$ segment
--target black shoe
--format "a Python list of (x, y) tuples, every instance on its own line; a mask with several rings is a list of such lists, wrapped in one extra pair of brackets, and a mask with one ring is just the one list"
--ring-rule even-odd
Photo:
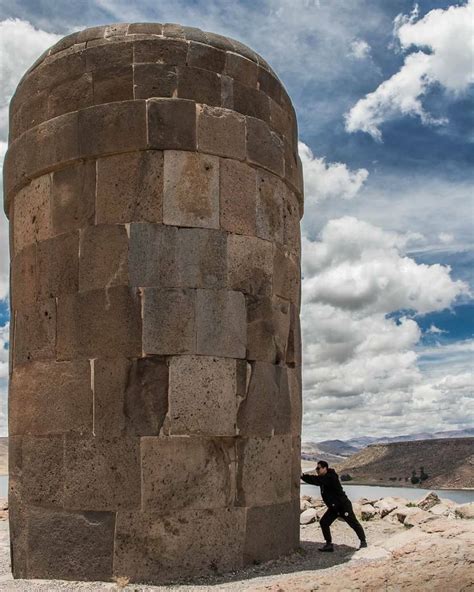
[(333, 552), (334, 550), (333, 544), (331, 543), (326, 543), (324, 546), (318, 549), (321, 552)]
[(364, 540), (359, 542), (361, 543), (360, 544), (359, 549), (366, 548), (368, 547), (366, 546), (368, 546), (366, 541)]

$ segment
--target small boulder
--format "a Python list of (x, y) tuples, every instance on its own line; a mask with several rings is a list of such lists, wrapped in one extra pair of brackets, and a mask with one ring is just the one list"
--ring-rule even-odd
[(471, 503), (467, 503), (459, 505), (455, 508), (455, 513), (457, 517), (461, 518), (470, 519), (474, 519), (474, 502), (469, 502)]
[(428, 510), (430, 509), (434, 506), (440, 503), (440, 499), (438, 495), (434, 492), (430, 492), (424, 496), (417, 504), (418, 507), (423, 510)]
[(303, 512), (308, 509), (312, 507), (310, 502), (308, 500), (302, 499), (300, 501), (300, 512)]
[(454, 508), (450, 505), (449, 505), (442, 502), (432, 507), (429, 511), (430, 513), (436, 516), (441, 516), (451, 518), (455, 518), (455, 513)]
[(419, 510), (406, 516), (404, 522), (404, 526), (408, 527), (412, 527), (428, 521), (437, 519), (437, 517), (433, 515), (429, 512), (424, 510), (419, 509)]
[(302, 512), (300, 516), (300, 524), (303, 525), (309, 524), (315, 522), (317, 517), (317, 513), (315, 509), (311, 508), (309, 508)]
[(404, 523), (407, 516), (414, 514), (420, 511), (420, 509), (416, 507), (400, 506), (400, 507), (396, 508), (393, 513), (397, 518), (399, 522)]
[(388, 499), (382, 499), (376, 502), (375, 502), (374, 506), (378, 511), (381, 517), (383, 518), (389, 514), (398, 507), (398, 504), (391, 500), (387, 498)]
[(377, 511), (372, 505), (368, 504), (364, 504), (360, 509), (361, 518), (362, 520), (367, 521), (372, 519), (376, 517), (378, 513)]

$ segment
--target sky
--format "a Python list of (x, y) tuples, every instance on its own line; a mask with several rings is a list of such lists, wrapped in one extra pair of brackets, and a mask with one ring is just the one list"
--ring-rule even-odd
[[(8, 132), (8, 103), (22, 74), (46, 48), (64, 35), (86, 27), (117, 22), (176, 22), (229, 36), (248, 44), (268, 61), (284, 83), (295, 105), (299, 124), (299, 149), (305, 176), (305, 214), (302, 221), (303, 247), (302, 261), (303, 287), (301, 319), (303, 336), (303, 441), (463, 429), (473, 425), (474, 297), (474, 205), (473, 201), (474, 81), (474, 0), (459, 3), (423, 0), (416, 4), (403, 0), (173, 0), (100, 0), (92, 1), (0, 0), (0, 154), (6, 152)], [(0, 221), (0, 433), (5, 435), (8, 368), (8, 222), (3, 215)]]

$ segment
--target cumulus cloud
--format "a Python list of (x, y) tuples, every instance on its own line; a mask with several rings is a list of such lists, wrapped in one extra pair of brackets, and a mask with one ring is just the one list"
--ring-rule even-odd
[(2, 74), (2, 84), (0, 88), (0, 141), (6, 141), (8, 129), (8, 103), (21, 77), (24, 73), (41, 54), (45, 50), (59, 40), (60, 36), (37, 29), (28, 22), (18, 19), (7, 19), (0, 22), (0, 70)]
[(452, 6), (445, 10), (439, 9), (432, 10), (419, 20), (417, 12), (409, 16), (399, 15), (395, 20), (395, 36), (404, 52), (414, 48), (421, 50), (407, 55), (400, 70), (376, 89), (357, 102), (345, 116), (345, 125), (348, 132), (364, 131), (380, 142), (382, 138), (380, 128), (383, 122), (400, 116), (409, 115), (419, 117), (424, 124), (440, 125), (446, 122), (446, 118), (436, 118), (425, 110), (422, 99), (436, 83), (449, 92), (459, 94), (474, 82), (474, 72), (472, 62), (474, 46), (474, 0), (469, 0), (465, 5)]
[[(405, 249), (420, 239), (419, 235), (388, 232), (355, 218), (346, 217), (328, 222), (317, 241), (303, 240), (303, 308), (302, 321), (304, 352), (304, 432), (306, 438), (318, 437), (318, 422), (324, 417), (324, 437), (347, 437), (352, 434), (373, 432), (370, 418), (376, 409), (379, 433), (395, 433), (399, 430), (417, 429), (416, 423), (429, 405), (437, 406), (449, 387), (450, 382), (443, 382), (440, 376), (426, 377), (419, 365), (418, 345), (422, 333), (416, 321), (416, 315), (439, 310), (450, 306), (469, 289), (465, 283), (451, 279), (449, 268), (438, 265), (420, 265), (405, 255)], [(390, 313), (411, 309), (413, 314), (397, 320)], [(445, 406), (444, 425), (455, 407)], [(351, 426), (346, 426), (344, 418), (350, 413)], [(444, 426), (434, 420), (431, 425), (435, 428)], [(458, 376), (454, 372), (446, 372), (446, 376)]]
[(362, 60), (368, 58), (370, 54), (370, 45), (365, 41), (360, 39), (356, 39), (351, 43), (350, 48), (350, 56), (356, 59)]

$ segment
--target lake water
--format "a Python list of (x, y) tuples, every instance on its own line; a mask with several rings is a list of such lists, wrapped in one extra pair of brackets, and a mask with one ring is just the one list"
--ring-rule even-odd
[[(361, 498), (366, 498), (370, 500), (388, 496), (401, 497), (413, 501), (419, 500), (430, 491), (434, 491), (439, 497), (449, 499), (457, 503), (466, 503), (474, 501), (474, 490), (434, 490), (413, 488), (390, 487), (355, 485), (349, 485), (344, 482), (343, 487), (347, 495), (351, 501), (355, 501)], [(308, 495), (316, 497), (320, 497), (320, 487), (307, 484), (301, 484), (301, 495)]]

